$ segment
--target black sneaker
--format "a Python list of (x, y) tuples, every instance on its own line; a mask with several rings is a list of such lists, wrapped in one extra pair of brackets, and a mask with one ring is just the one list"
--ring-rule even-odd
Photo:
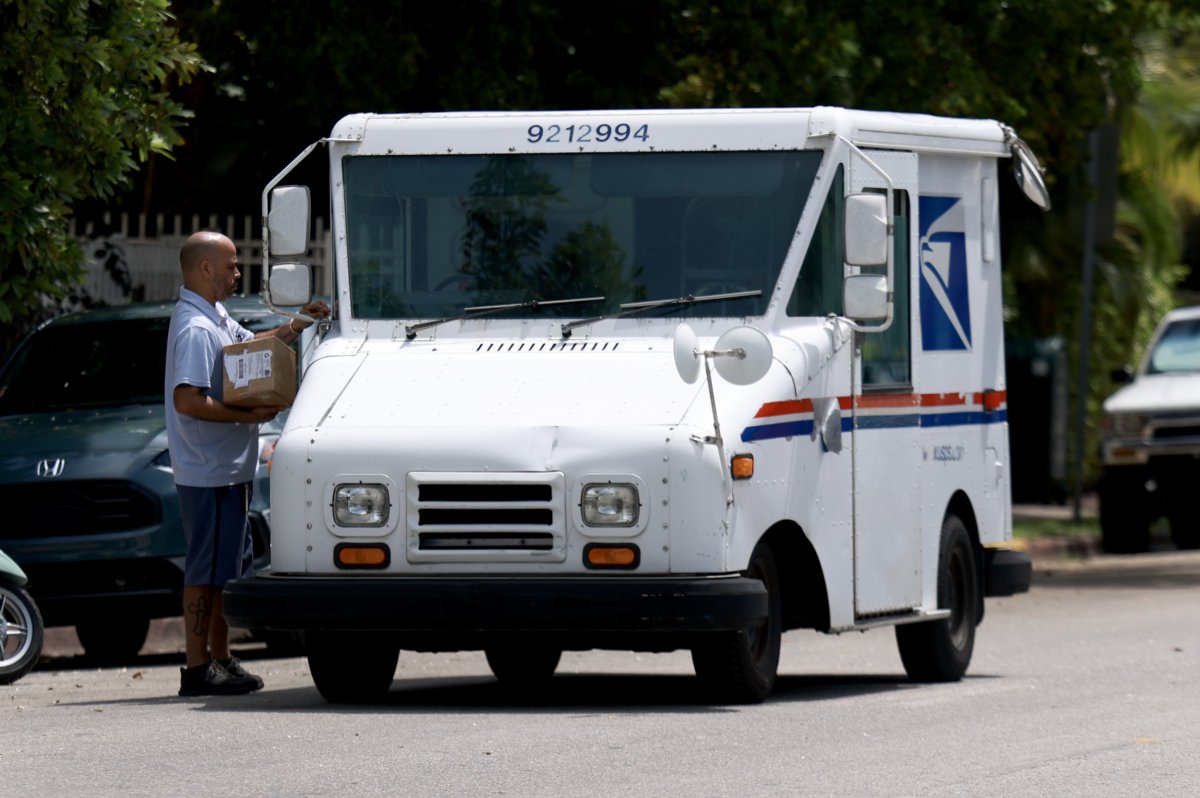
[(236, 656), (232, 656), (227, 660), (217, 660), (217, 663), (223, 667), (230, 675), (240, 678), (245, 678), (253, 680), (256, 685), (255, 690), (263, 688), (263, 681), (260, 677), (245, 670), (240, 661)]
[(261, 688), (261, 682), (251, 678), (234, 676), (215, 660), (206, 665), (189, 668), (181, 668), (181, 685), (178, 695), (186, 697), (216, 695), (243, 695)]

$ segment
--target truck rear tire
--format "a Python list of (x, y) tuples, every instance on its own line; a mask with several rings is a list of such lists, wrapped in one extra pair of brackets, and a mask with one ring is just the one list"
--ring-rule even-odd
[(310, 632), (304, 635), (311, 675), (320, 694), (330, 703), (362, 703), (377, 700), (385, 696), (394, 678), (399, 654), (399, 643), (385, 634), (365, 632)]
[(777, 569), (772, 551), (765, 542), (760, 542), (752, 554), (746, 576), (763, 582), (768, 594), (768, 617), (757, 627), (708, 634), (703, 641), (691, 650), (694, 668), (708, 695), (720, 702), (744, 704), (761, 702), (771, 693), (776, 680), (782, 633), (780, 590)]
[(951, 514), (946, 517), (942, 527), (938, 571), (938, 606), (951, 612), (950, 617), (934, 621), (896, 626), (896, 637), (900, 654), (906, 672), (913, 681), (934, 682), (958, 681), (965, 673), (971, 660), (978, 615), (980, 584), (973, 545), (965, 526), (958, 516)]

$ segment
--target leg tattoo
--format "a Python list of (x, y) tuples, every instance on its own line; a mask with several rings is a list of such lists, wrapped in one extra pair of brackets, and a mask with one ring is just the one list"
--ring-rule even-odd
[(187, 610), (189, 616), (193, 622), (192, 634), (199, 636), (206, 636), (212, 609), (211, 599), (206, 596), (201, 596), (188, 605)]

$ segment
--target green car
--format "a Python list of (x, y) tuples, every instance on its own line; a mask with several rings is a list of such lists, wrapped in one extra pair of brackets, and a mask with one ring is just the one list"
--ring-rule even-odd
[[(164, 364), (168, 326), (174, 302), (133, 304), (68, 314), (42, 325), (24, 341), (0, 371), (0, 504), (0, 547), (24, 569), (47, 626), (74, 625), (88, 658), (111, 662), (133, 658), (144, 644), (151, 619), (180, 615), (185, 546), (164, 421)], [(250, 512), (257, 563), (265, 566), (269, 551), (267, 458), (284, 420), (279, 417), (260, 434), (260, 465)], [(256, 298), (236, 298), (225, 303), (230, 314), (249, 330), (271, 329), (287, 321)]]

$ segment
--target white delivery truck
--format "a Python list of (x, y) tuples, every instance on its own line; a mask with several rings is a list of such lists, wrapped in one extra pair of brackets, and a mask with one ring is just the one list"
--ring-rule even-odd
[(225, 612), (235, 626), (303, 632), (315, 685), (329, 701), (365, 701), (388, 691), (401, 650), (483, 650), (497, 678), (531, 689), (553, 674), (563, 649), (690, 650), (697, 674), (717, 701), (761, 701), (775, 683), (782, 631), (803, 627), (833, 634), (894, 625), (905, 670), (917, 680), (956, 680), (967, 670), (985, 597), (1025, 591), (1031, 574), (1029, 558), (1007, 547), (1011, 530), (996, 160), (1012, 157), (1025, 194), (1045, 207), (1049, 201), (1034, 157), (1012, 130), (998, 122), (819, 108), (353, 115), (299, 157), (262, 192), (270, 300), (291, 307), (309, 299), (307, 188), (282, 185), (286, 174), (318, 144), (328, 148), (333, 238), (333, 318), (322, 325), (272, 464), (272, 570), (227, 587)]

